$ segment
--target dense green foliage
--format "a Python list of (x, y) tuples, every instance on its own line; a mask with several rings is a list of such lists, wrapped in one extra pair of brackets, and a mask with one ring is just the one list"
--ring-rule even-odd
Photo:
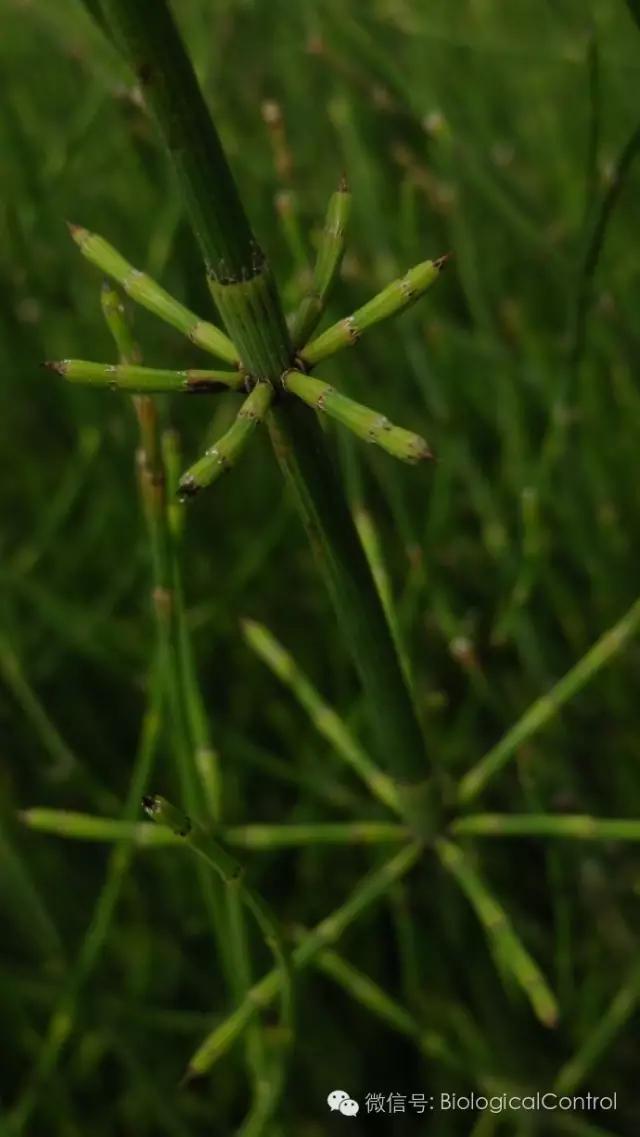
[[(456, 781), (623, 616), (638, 594), (639, 511), (635, 472), (639, 443), (636, 117), (640, 34), (624, 1), (379, 0), (366, 5), (351, 1), (182, 0), (174, 4), (258, 237), (269, 254), (288, 309), (303, 294), (329, 196), (346, 170), (353, 195), (348, 250), (324, 328), (420, 261), (453, 251), (446, 275), (402, 320), (381, 327), (319, 371), (344, 392), (425, 436), (438, 458), (436, 467), (407, 467), (331, 425), (328, 431), (350, 500), (374, 518), (433, 761)], [(0, 400), (0, 734), (2, 741), (0, 902), (9, 919), (0, 949), (1, 1103), (13, 1134), (26, 1099), (34, 1136), (233, 1133), (250, 1105), (251, 1046), (236, 1045), (202, 1082), (181, 1090), (177, 1082), (202, 1039), (240, 1000), (214, 939), (199, 877), (189, 857), (168, 843), (107, 864), (112, 847), (26, 831), (17, 812), (35, 805), (117, 817), (129, 794), (135, 755), (155, 748), (141, 733), (154, 638), (148, 544), (133, 473), (138, 428), (127, 395), (80, 389), (39, 368), (43, 359), (116, 359), (100, 308), (100, 277), (69, 240), (64, 219), (88, 226), (206, 319), (213, 315), (201, 263), (166, 159), (115, 52), (72, 0), (1, 0), (3, 73)], [(640, 1128), (636, 1086), (640, 860), (635, 845), (528, 837), (466, 838), (464, 847), (559, 999), (558, 1026), (539, 1025), (500, 952), (510, 945), (484, 939), (475, 877), (462, 892), (435, 859), (421, 860), (360, 917), (297, 983), (298, 1031), (282, 1106), (264, 1133), (312, 1137), (341, 1128), (402, 1135), (428, 1131), (417, 1114), (367, 1118), (365, 1094), (552, 1088), (619, 1094), (617, 1114), (480, 1118), (475, 1134), (632, 1134)], [(265, 624), (363, 744), (375, 754), (357, 681), (266, 438), (256, 438), (236, 469), (185, 509), (184, 585), (211, 734), (221, 759), (223, 820), (236, 829), (237, 855), (294, 943), (296, 927), (317, 925), (396, 852), (394, 832), (363, 830), (357, 842), (246, 850), (237, 827), (250, 823), (396, 822), (336, 757), (351, 745), (310, 697), (277, 682), (242, 617)], [(633, 820), (640, 807), (637, 643), (632, 642), (536, 732), (472, 805), (475, 812), (579, 814)], [(160, 399), (164, 417), (180, 430), (184, 470), (233, 420), (233, 396)], [(208, 356), (138, 308), (134, 325), (148, 367), (210, 367)], [(73, 990), (73, 1017), (52, 1078), (33, 1074), (61, 994)], [(162, 731), (149, 788), (182, 800), (168, 739)], [(442, 1113), (429, 1119), (438, 1137), (468, 1137), (470, 1114)], [(338, 1086), (363, 1103), (358, 1119), (330, 1115), (324, 1100)], [(268, 947), (249, 924), (255, 978), (273, 966)], [(396, 1001), (385, 1020), (362, 975)], [(277, 1050), (278, 1006), (262, 1019)], [(104, 935), (86, 938), (97, 902)]]

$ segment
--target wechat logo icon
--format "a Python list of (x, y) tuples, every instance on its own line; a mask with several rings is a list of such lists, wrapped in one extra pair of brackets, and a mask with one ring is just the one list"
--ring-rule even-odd
[(327, 1096), (327, 1103), (331, 1111), (339, 1111), (342, 1115), (350, 1117), (356, 1116), (359, 1111), (359, 1103), (350, 1097), (348, 1093), (343, 1090), (334, 1090)]

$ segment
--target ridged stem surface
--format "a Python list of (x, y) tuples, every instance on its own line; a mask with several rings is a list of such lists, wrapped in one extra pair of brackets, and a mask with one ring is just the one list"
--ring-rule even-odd
[(424, 741), (384, 612), (333, 466), (326, 452), (319, 424), (299, 402), (287, 401), (275, 406), (270, 415), (270, 430), (275, 451), (286, 478), (292, 487), (312, 546), (363, 685), (375, 734), (376, 752), (395, 780), (402, 812), (416, 832), (426, 836), (435, 826), (435, 788), (430, 779)]

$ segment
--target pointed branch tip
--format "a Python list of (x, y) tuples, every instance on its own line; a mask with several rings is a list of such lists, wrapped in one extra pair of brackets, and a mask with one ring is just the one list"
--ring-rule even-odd
[(455, 255), (451, 252), (450, 252), (443, 255), (437, 259), (433, 261), (434, 266), (440, 271), (444, 268), (453, 257)]
[(347, 177), (346, 171), (343, 170), (341, 174), (340, 179), (338, 185), (338, 192), (345, 193), (350, 192), (350, 189)]
[(41, 366), (48, 369), (56, 372), (62, 375), (66, 375), (66, 361), (42, 361)]
[(81, 244), (84, 239), (89, 235), (89, 231), (82, 226), (73, 223), (67, 220), (66, 223), (70, 234), (72, 238), (77, 244)]
[(178, 1089), (187, 1089), (191, 1087), (196, 1079), (200, 1077), (199, 1073), (190, 1066), (188, 1066), (178, 1084)]

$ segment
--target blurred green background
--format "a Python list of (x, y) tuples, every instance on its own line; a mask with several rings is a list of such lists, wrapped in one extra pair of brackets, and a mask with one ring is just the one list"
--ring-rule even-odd
[[(319, 374), (429, 439), (439, 459), (435, 468), (408, 469), (331, 428), (329, 434), (350, 497), (365, 503), (376, 521), (411, 656), (432, 753), (457, 778), (620, 617), (637, 596), (640, 530), (637, 470), (640, 435), (638, 254), (640, 166), (633, 166), (640, 72), (640, 33), (624, 0), (303, 0), (182, 0), (174, 5), (258, 236), (268, 251), (288, 306), (300, 295), (330, 193), (345, 170), (354, 194), (349, 246), (330, 316), (336, 320), (418, 260), (455, 253), (442, 283), (398, 322), (380, 327)], [(39, 365), (46, 358), (114, 359), (99, 307), (100, 277), (69, 240), (65, 218), (98, 232), (197, 312), (211, 314), (203, 271), (164, 155), (121, 61), (72, 0), (1, 0), (0, 569), (1, 902), (7, 918), (0, 948), (1, 1108), (10, 1113), (29, 1081), (65, 972), (73, 968), (104, 880), (109, 849), (24, 831), (16, 811), (36, 805), (96, 812), (92, 783), (117, 807), (126, 795), (140, 728), (152, 639), (147, 542), (133, 480), (136, 422), (127, 397), (71, 388)], [(553, 1033), (536, 1024), (521, 996), (500, 980), (475, 917), (448, 879), (422, 867), (351, 929), (340, 950), (445, 1040), (459, 1068), (430, 1059), (326, 977), (311, 971), (300, 984), (300, 1030), (284, 1104), (268, 1133), (313, 1137), (334, 1132), (468, 1135), (470, 1115), (336, 1118), (325, 1106), (327, 1092), (466, 1092), (480, 1085), (550, 1087), (559, 1069), (590, 1036), (623, 985), (624, 999), (609, 1039), (595, 1050), (583, 1089), (620, 1095), (615, 1116), (494, 1118), (477, 1134), (639, 1133), (637, 1012), (640, 861), (634, 846), (527, 841), (483, 844), (482, 868), (560, 997), (561, 1021)], [(213, 737), (222, 759), (226, 821), (342, 820), (381, 816), (296, 703), (249, 649), (238, 629), (242, 615), (265, 622), (366, 743), (359, 686), (266, 439), (260, 437), (232, 475), (188, 507), (185, 570), (188, 610)], [(82, 985), (70, 1037), (54, 1076), (38, 1086), (28, 1132), (36, 1136), (233, 1133), (249, 1101), (240, 1046), (193, 1092), (176, 1088), (185, 1062), (213, 1021), (231, 1010), (190, 863), (168, 850), (136, 855), (94, 971)], [(483, 797), (482, 808), (521, 812), (532, 809), (634, 818), (640, 806), (640, 649), (635, 642), (535, 736)], [(285, 923), (311, 925), (335, 908), (385, 850), (316, 848), (246, 855), (251, 875)], [(233, 401), (163, 402), (163, 416), (180, 430), (186, 466), (231, 419)], [(203, 356), (164, 325), (138, 310), (135, 327), (148, 365), (207, 366)], [(152, 789), (173, 788), (166, 746), (161, 746)], [(269, 963), (256, 944), (256, 975)]]

